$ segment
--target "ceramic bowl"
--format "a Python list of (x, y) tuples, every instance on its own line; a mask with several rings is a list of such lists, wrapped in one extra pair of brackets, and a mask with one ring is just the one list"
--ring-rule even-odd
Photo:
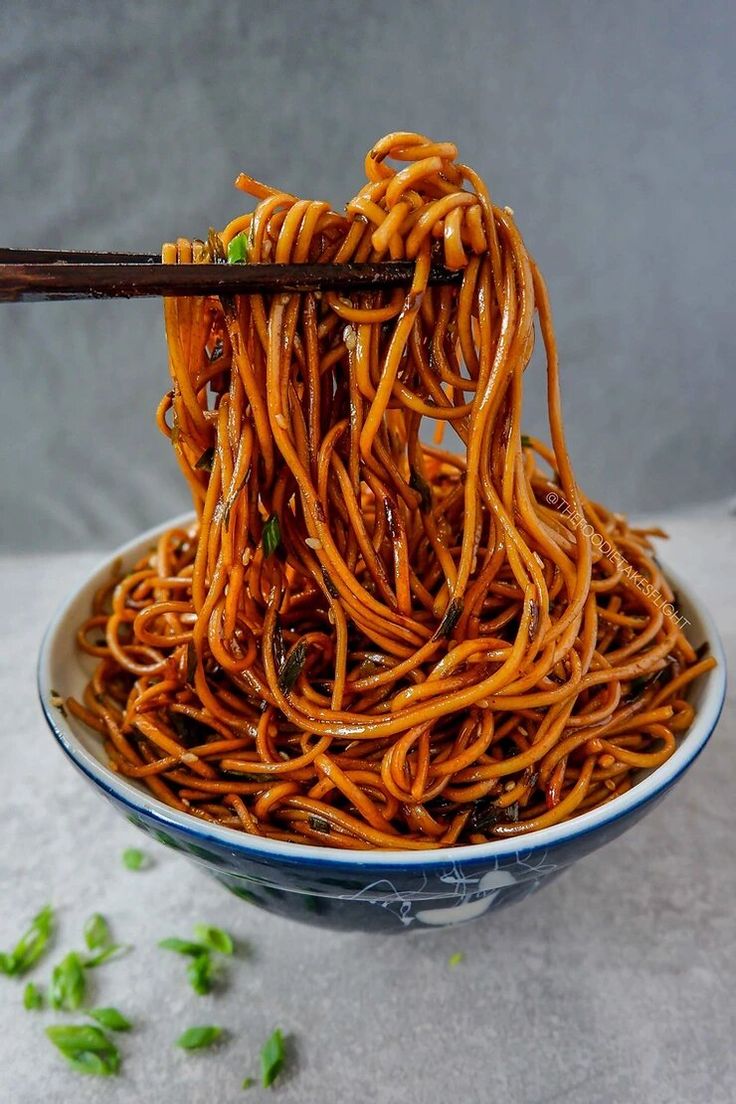
[(38, 671), (39, 694), (45, 716), (57, 743), (78, 770), (115, 809), (143, 831), (198, 864), (243, 900), (285, 917), (336, 929), (404, 931), (450, 926), (484, 916), (505, 905), (520, 901), (549, 883), (573, 863), (623, 833), (656, 806), (694, 762), (716, 727), (725, 695), (725, 659), (712, 618), (687, 586), (667, 571), (678, 596), (678, 610), (689, 620), (688, 635), (695, 646), (707, 639), (719, 665), (692, 685), (690, 698), (696, 709), (695, 721), (670, 759), (612, 802), (569, 821), (514, 839), (429, 851), (351, 851), (269, 840), (207, 824), (188, 814), (172, 810), (139, 785), (109, 770), (97, 735), (52, 704), (53, 693), (80, 696), (89, 670), (75, 647), (75, 629), (88, 613), (93, 592), (110, 575), (112, 563), (121, 557), (126, 566), (143, 556), (163, 530), (192, 521), (187, 515), (148, 532), (111, 554), (65, 602), (48, 628), (41, 648)]

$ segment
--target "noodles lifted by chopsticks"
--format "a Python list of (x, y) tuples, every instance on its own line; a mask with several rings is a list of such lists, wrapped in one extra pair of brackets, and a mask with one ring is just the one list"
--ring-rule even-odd
[[(557, 354), (546, 287), (508, 208), (495, 207), (479, 175), (458, 161), (455, 145), (397, 132), (377, 142), (365, 160), (367, 182), (342, 215), (240, 176), (236, 185), (259, 200), (255, 209), (204, 241), (164, 246), (164, 261), (179, 263), (245, 258), (250, 262), (337, 262), (411, 259), (416, 265), (411, 288), (340, 297), (334, 293), (166, 300), (165, 320), (173, 387), (159, 405), (158, 423), (170, 440), (198, 511), (196, 526), (165, 532), (155, 549), (99, 592), (78, 643), (99, 661), (82, 704), (70, 700), (70, 709), (100, 732), (115, 770), (142, 781), (164, 802), (208, 820), (273, 838), (348, 848), (431, 848), (517, 835), (556, 823), (610, 800), (630, 787), (638, 771), (665, 762), (694, 713), (684, 696), (688, 683), (714, 663), (698, 657), (681, 630), (669, 586), (652, 556), (648, 534), (582, 496), (564, 443)], [(545, 347), (551, 448), (522, 436), (522, 380), (534, 346), (535, 321)], [(432, 259), (464, 272), (460, 287), (427, 287)], [(439, 447), (448, 422), (463, 445), (458, 456)], [(436, 427), (433, 445), (419, 433), (426, 421)]]

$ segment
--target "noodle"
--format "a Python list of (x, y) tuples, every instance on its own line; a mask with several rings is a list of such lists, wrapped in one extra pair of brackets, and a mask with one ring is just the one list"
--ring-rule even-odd
[[(163, 533), (155, 549), (99, 591), (77, 644), (98, 663), (82, 702), (68, 701), (72, 712), (100, 733), (114, 770), (145, 783), (160, 800), (207, 820), (266, 837), (347, 848), (433, 848), (518, 835), (554, 824), (610, 800), (669, 757), (694, 714), (684, 695), (690, 682), (715, 663), (697, 656), (679, 627), (671, 589), (652, 554), (649, 535), (584, 497), (575, 480), (563, 433), (557, 353), (546, 287), (508, 208), (495, 207), (481, 178), (457, 160), (456, 147), (400, 132), (378, 141), (365, 160), (367, 183), (342, 215), (242, 176), (236, 184), (259, 202), (205, 242), (180, 240), (162, 250), (166, 263), (224, 261), (237, 240), (250, 263), (414, 260), (416, 270), (409, 290), (165, 300), (165, 319), (172, 384), (156, 415), (193, 495), (197, 524)], [(521, 435), (523, 377), (535, 344), (535, 322), (544, 345), (551, 448)], [(464, 272), (461, 286), (428, 286), (430, 263), (436, 260)], [(439, 447), (448, 424), (462, 443), (460, 456)], [(436, 425), (433, 446), (419, 434), (425, 420)]]

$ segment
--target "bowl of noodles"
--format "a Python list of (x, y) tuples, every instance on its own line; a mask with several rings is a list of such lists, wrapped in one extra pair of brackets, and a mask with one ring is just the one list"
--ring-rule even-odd
[[(397, 930), (456, 924), (526, 896), (580, 857), (627, 829), (671, 787), (702, 749), (716, 723), (724, 695), (724, 661), (712, 621), (690, 591), (663, 569), (653, 550), (658, 530), (639, 528), (584, 495), (565, 446), (557, 350), (546, 288), (509, 208), (495, 206), (481, 177), (460, 161), (454, 144), (400, 131), (377, 142), (365, 159), (366, 183), (341, 214), (241, 174), (236, 183), (257, 205), (208, 238), (163, 246), (166, 264), (341, 264), (400, 260), (413, 262), (412, 285), (342, 294), (332, 291), (165, 299), (164, 313), (171, 382), (156, 415), (192, 494), (194, 511), (120, 548), (67, 602), (51, 625), (40, 653), (39, 684), (43, 709), (62, 750), (104, 795), (140, 828), (202, 864), (233, 892), (273, 912), (334, 927)], [(544, 346), (550, 444), (522, 432), (523, 388), (536, 339)]]
[(688, 697), (695, 717), (672, 755), (659, 767), (637, 771), (630, 788), (612, 800), (571, 818), (521, 836), (466, 845), (416, 850), (346, 849), (329, 846), (329, 833), (323, 846), (253, 835), (176, 808), (155, 796), (141, 779), (130, 778), (110, 768), (100, 737), (65, 706), (69, 699), (82, 700), (95, 663), (71, 643), (95, 599), (126, 566), (149, 556), (164, 532), (190, 529), (194, 519), (188, 516), (137, 539), (108, 558), (65, 603), (50, 625), (41, 649), (38, 674), (40, 698), (46, 719), (60, 747), (79, 771), (115, 809), (148, 835), (206, 868), (214, 878), (244, 900), (284, 917), (337, 929), (395, 932), (451, 926), (468, 921), (529, 896), (575, 862), (626, 831), (661, 800), (696, 759), (716, 726), (725, 694), (725, 667), (719, 639), (710, 616), (683, 583), (675, 581), (680, 609), (689, 621), (688, 631), (696, 644), (707, 640), (718, 664), (690, 683)]

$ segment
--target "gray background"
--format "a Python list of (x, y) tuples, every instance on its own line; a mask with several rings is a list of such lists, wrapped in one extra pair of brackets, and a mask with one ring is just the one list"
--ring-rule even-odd
[[(240, 169), (298, 192), (342, 204), (361, 184), (363, 152), (385, 131), (407, 127), (458, 140), (462, 157), (487, 176), (497, 202), (510, 204), (550, 283), (562, 354), (565, 404), (574, 460), (585, 489), (621, 509), (651, 511), (732, 493), (736, 468), (733, 301), (734, 7), (724, 0), (701, 3), (261, 3), (26, 3), (3, 3), (0, 28), (0, 243), (18, 246), (156, 248), (162, 240), (223, 224), (242, 208), (231, 182)], [(23, 304), (1, 309), (2, 393), (0, 446), (2, 543), (8, 550), (77, 548), (112, 544), (180, 509), (187, 501), (172, 459), (153, 425), (153, 407), (168, 385), (159, 303)], [(543, 432), (543, 382), (538, 371), (529, 376), (526, 427)]]

